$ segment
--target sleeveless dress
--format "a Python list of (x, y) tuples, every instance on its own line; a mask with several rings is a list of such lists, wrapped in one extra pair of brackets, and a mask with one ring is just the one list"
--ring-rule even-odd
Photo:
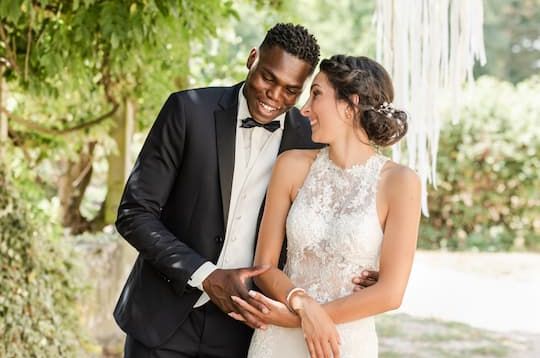
[[(323, 148), (317, 155), (301, 188), (289, 211), (286, 223), (286, 230), (288, 243), (287, 262), (284, 271), (296, 287), (300, 287), (306, 290), (308, 294), (321, 304), (351, 294), (354, 286), (351, 281), (352, 277), (358, 275), (362, 269), (378, 269), (379, 258), (383, 235), (376, 208), (376, 196), (380, 172), (387, 160), (384, 156), (377, 154), (373, 155), (363, 164), (343, 169), (334, 164), (328, 156), (328, 148)], [(306, 345), (301, 328), (287, 328), (271, 325), (265, 330), (255, 330), (247, 357), (256, 358), (284, 358), (309, 357), (309, 352)], [(378, 340), (373, 316), (362, 319), (337, 325), (341, 341), (340, 350), (342, 358), (378, 357)]]

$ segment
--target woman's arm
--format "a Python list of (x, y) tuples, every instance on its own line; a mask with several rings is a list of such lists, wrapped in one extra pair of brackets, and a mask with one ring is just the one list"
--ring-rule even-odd
[[(263, 217), (261, 223), (254, 261), (254, 265), (261, 266), (270, 266), (270, 269), (263, 274), (254, 278), (255, 283), (262, 291), (266, 295), (273, 299), (286, 304), (286, 297), (288, 293), (294, 286), (290, 280), (278, 267), (279, 259), (285, 235), (286, 219), (293, 200), (310, 167), (309, 152), (301, 151), (288, 151), (279, 156), (274, 167), (267, 194)], [(289, 322), (281, 322), (286, 325), (298, 327), (300, 323), (297, 316), (292, 314), (287, 318), (295, 318)]]
[[(255, 282), (260, 289), (267, 295), (282, 303), (278, 308), (271, 324), (289, 327), (302, 327), (306, 341), (307, 346), (311, 356), (330, 356), (339, 357), (339, 336), (336, 328), (330, 316), (325, 312), (323, 307), (305, 293), (292, 296), (303, 298), (302, 305), (288, 305), (287, 296), (294, 286), (290, 279), (277, 267), (285, 235), (286, 219), (292, 203), (308, 172), (314, 157), (315, 151), (291, 151), (281, 156), (276, 163), (269, 187), (256, 251), (254, 264), (260, 266), (270, 265), (270, 269), (261, 275), (254, 277)], [(294, 309), (295, 313), (289, 312), (285, 306)]]
[(324, 305), (326, 311), (336, 324), (359, 319), (398, 308), (401, 304), (411, 269), (418, 236), (420, 213), (420, 183), (416, 173), (405, 167), (397, 166), (389, 169), (387, 179), (381, 182), (382, 203), (387, 203), (388, 208), (385, 223), (384, 236), (381, 251), (379, 280), (376, 284), (347, 296), (331, 301)]

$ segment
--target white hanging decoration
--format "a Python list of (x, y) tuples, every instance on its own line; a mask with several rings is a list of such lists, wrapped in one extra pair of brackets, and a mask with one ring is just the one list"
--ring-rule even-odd
[[(407, 111), (409, 115), (409, 129), (405, 141), (408, 165), (417, 171), (422, 181), (422, 212), (428, 217), (427, 192), (427, 184), (431, 183), (436, 187), (436, 170), (439, 133), (441, 125), (440, 109), (436, 101), (442, 97), (451, 97), (454, 119), (457, 120), (459, 93), (464, 83), (473, 80), (472, 72), (475, 58), (483, 65), (486, 61), (483, 36), (483, 5), (481, 0), (377, 0), (375, 19), (377, 31), (377, 39), (376, 43), (377, 59), (391, 74), (395, 89), (394, 105)], [(397, 143), (393, 148), (393, 160), (401, 161), (402, 147)]]

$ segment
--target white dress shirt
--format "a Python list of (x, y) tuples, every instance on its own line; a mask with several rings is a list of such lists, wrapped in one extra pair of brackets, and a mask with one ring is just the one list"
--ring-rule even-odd
[(216, 265), (209, 261), (205, 263), (195, 271), (188, 282), (191, 286), (199, 288), (203, 293), (193, 307), (198, 307), (209, 301), (209, 297), (202, 289), (202, 282), (215, 270), (219, 268), (228, 269), (252, 266), (256, 239), (255, 235), (258, 215), (270, 179), (272, 168), (277, 156), (284, 126), (285, 113), (275, 119), (280, 121), (280, 128), (271, 132), (262, 127), (240, 128), (242, 120), (251, 116), (243, 93), (244, 85), (239, 91), (234, 170), (226, 233), (223, 247)]

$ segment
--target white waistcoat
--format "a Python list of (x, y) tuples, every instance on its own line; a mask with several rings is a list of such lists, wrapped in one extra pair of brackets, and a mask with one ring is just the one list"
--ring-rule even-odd
[[(245, 128), (240, 128), (241, 120), (249, 116), (246, 103), (241, 88), (239, 95), (239, 107), (236, 132), (235, 155), (234, 170), (226, 233), (223, 247), (216, 265), (209, 262), (205, 263), (193, 274), (190, 285), (202, 288), (202, 281), (216, 268), (235, 268), (248, 267), (252, 265), (255, 250), (257, 217), (269, 183), (273, 166), (277, 157), (283, 131), (285, 114), (277, 118), (281, 123), (281, 127), (272, 133), (261, 127)], [(207, 302), (209, 298), (205, 292), (193, 306), (197, 307)], [(249, 163), (245, 162), (249, 159)]]

